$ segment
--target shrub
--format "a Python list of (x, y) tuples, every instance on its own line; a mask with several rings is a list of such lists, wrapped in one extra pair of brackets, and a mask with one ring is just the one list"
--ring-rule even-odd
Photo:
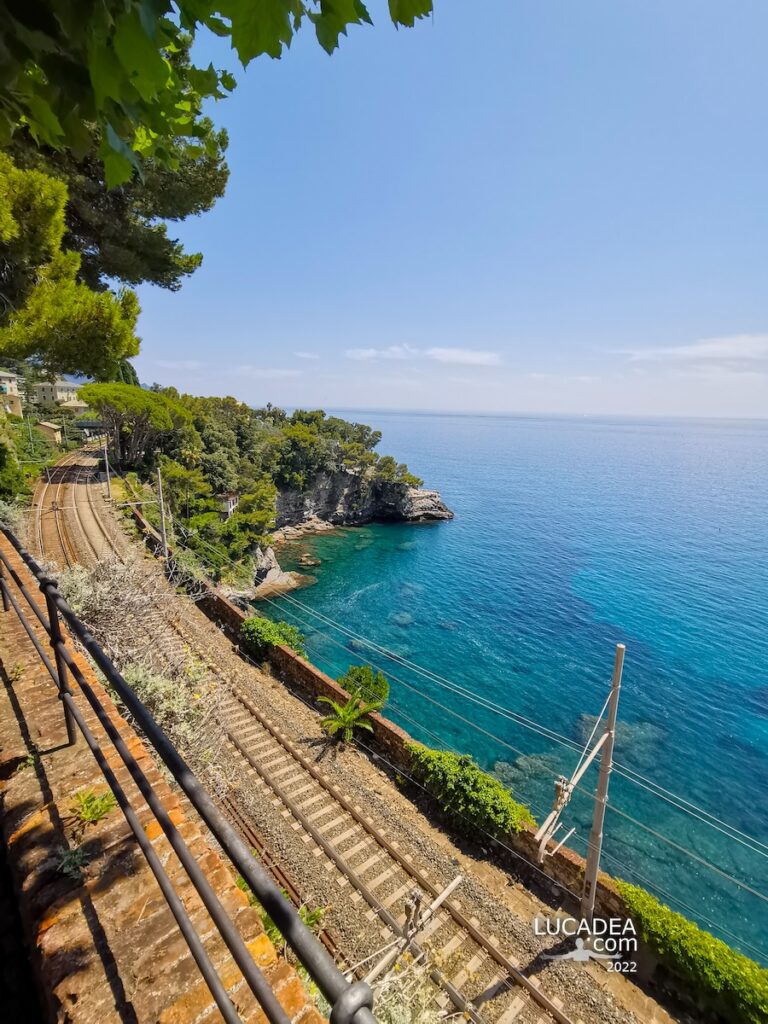
[(89, 789), (88, 791), (75, 794), (74, 801), (70, 808), (73, 814), (84, 824), (93, 824), (97, 823), (109, 814), (117, 805), (117, 801), (111, 790), (98, 795)]
[(389, 972), (374, 988), (375, 996), (376, 1020), (381, 1024), (438, 1024), (445, 1019), (435, 1003), (435, 988), (430, 976), (430, 965), (422, 962), (415, 962), (406, 955), (398, 963), (395, 970)]
[(616, 885), (639, 934), (669, 973), (683, 983), (697, 1003), (704, 1009), (730, 1021), (740, 1021), (746, 1024), (763, 1024), (768, 1018), (768, 971), (660, 902), (641, 888), (617, 879)]
[(264, 617), (254, 616), (244, 621), (240, 630), (240, 639), (245, 650), (257, 658), (265, 658), (271, 646), (286, 645), (290, 647), (299, 655), (306, 656), (305, 639), (301, 632), (294, 626), (284, 621), (273, 621)]
[(389, 696), (389, 684), (384, 674), (380, 671), (375, 672), (370, 665), (350, 665), (346, 673), (336, 679), (339, 685), (353, 697), (357, 696), (377, 702), (383, 707)]
[(355, 730), (362, 729), (372, 732), (372, 725), (368, 716), (371, 711), (378, 711), (382, 705), (376, 702), (365, 702), (361, 696), (357, 695), (352, 697), (343, 705), (327, 697), (320, 697), (318, 702), (330, 705), (332, 712), (321, 720), (321, 725), (329, 737), (343, 743), (349, 743), (353, 740)]
[(58, 846), (55, 851), (56, 857), (56, 870), (63, 875), (77, 881), (82, 881), (82, 870), (87, 864), (90, 856), (84, 846), (80, 846), (69, 849), (63, 846)]
[(134, 662), (124, 667), (123, 678), (146, 707), (156, 722), (176, 746), (186, 750), (202, 747), (213, 739), (207, 735), (210, 730), (208, 720), (212, 712), (214, 698), (206, 686), (203, 671), (194, 666), (187, 667), (183, 679), (169, 677), (156, 673), (146, 663)]
[(501, 837), (510, 832), (520, 832), (525, 826), (535, 823), (530, 810), (513, 799), (508, 791), (497, 779), (480, 769), (471, 757), (428, 748), (418, 744), (409, 744), (413, 775), (434, 798), (442, 811), (446, 814), (457, 831), (471, 837), (478, 831), (484, 831), (494, 837)]
[[(23, 524), (23, 510), (20, 504), (14, 501), (7, 501), (0, 497), (0, 524), (15, 533), (18, 534)], [(4, 493), (2, 483), (0, 480), (0, 494)], [(21, 490), (20, 486), (15, 490)]]

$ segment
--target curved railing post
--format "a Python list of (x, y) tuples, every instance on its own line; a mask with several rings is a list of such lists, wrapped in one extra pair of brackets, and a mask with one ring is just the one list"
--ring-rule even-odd
[(2, 593), (2, 603), (3, 611), (6, 612), (10, 610), (10, 606), (6, 589), (7, 584), (6, 583), (4, 569), (2, 563), (0, 563), (0, 590)]
[(72, 691), (69, 681), (68, 670), (62, 650), (64, 642), (60, 626), (59, 611), (57, 606), (58, 590), (56, 581), (49, 577), (43, 576), (39, 582), (40, 589), (45, 598), (47, 607), (50, 639), (55, 658), (59, 694), (59, 698), (62, 702), (67, 733), (67, 743), (70, 747), (75, 744), (77, 739), (77, 731), (75, 722), (68, 704), (64, 699), (65, 694), (71, 695)]

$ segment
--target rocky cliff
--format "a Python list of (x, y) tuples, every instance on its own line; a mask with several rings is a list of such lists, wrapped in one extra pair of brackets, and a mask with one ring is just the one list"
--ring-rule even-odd
[(278, 530), (314, 522), (336, 525), (360, 525), (371, 522), (394, 521), (423, 521), (451, 519), (453, 514), (442, 501), (438, 492), (411, 487), (404, 483), (388, 482), (350, 472), (338, 471), (319, 475), (307, 491), (287, 490), (278, 493), (276, 526)]

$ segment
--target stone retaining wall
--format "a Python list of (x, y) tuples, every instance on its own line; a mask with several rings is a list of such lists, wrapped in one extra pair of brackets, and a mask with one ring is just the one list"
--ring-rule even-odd
[[(83, 739), (68, 748), (61, 704), (54, 685), (14, 611), (0, 612), (0, 832), (45, 1015), (49, 1021), (88, 1024), (120, 1021), (124, 1024), (184, 1024), (201, 1019), (213, 1023), (219, 1015), (157, 884), (120, 810), (115, 807), (98, 822), (87, 824), (73, 811), (75, 794), (108, 792), (105, 780)], [(195, 857), (294, 1024), (323, 1024), (295, 971), (277, 953), (264, 932), (259, 912), (236, 885), (232, 867), (207, 844), (202, 825), (191, 806), (170, 789), (141, 740), (120, 714), (83, 658), (77, 662)], [(243, 1021), (265, 1023), (265, 1019), (159, 826), (82, 696), (77, 701), (89, 726), (103, 744), (108, 759), (177, 890)], [(0, 544), (33, 594), (36, 583), (4, 537)], [(37, 637), (46, 646), (48, 638), (38, 626)]]

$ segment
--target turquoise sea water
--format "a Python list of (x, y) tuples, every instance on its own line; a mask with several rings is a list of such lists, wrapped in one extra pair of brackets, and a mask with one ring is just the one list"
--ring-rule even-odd
[[(624, 766), (682, 796), (761, 843), (768, 845), (768, 422), (438, 416), (343, 412), (383, 430), (382, 452), (392, 453), (439, 491), (457, 516), (453, 522), (425, 525), (375, 525), (308, 539), (282, 553), (289, 569), (303, 550), (320, 558), (316, 584), (294, 594), (305, 608), (283, 598), (263, 610), (301, 625), (313, 661), (334, 675), (367, 658), (354, 638), (311, 617), (309, 608), (444, 678), (578, 742), (607, 696), (615, 643), (627, 644), (617, 757)], [(666, 902), (768, 964), (768, 903), (686, 855), (685, 849), (756, 890), (768, 892), (768, 859), (613, 773), (605, 843), (604, 869), (655, 890)], [(541, 820), (550, 808), (554, 776), (574, 768), (578, 753), (480, 706), (402, 664), (367, 652), (393, 680), (388, 714), (424, 742), (472, 753), (485, 768), (498, 771)], [(577, 830), (569, 844), (583, 853), (591, 814), (589, 797), (578, 792), (563, 819)], [(666, 843), (615, 811), (639, 820), (674, 844)], [(596, 775), (592, 769), (583, 782), (592, 791)]]

